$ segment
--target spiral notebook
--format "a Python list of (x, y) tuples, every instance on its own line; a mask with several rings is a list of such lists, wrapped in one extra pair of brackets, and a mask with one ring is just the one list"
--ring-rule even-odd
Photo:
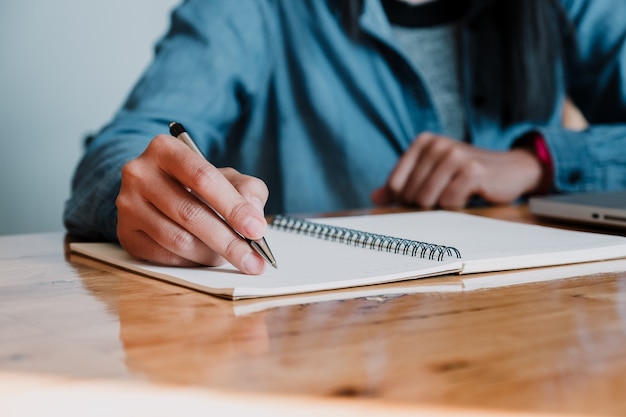
[(270, 268), (261, 276), (245, 276), (228, 264), (220, 267), (186, 268), (165, 267), (135, 260), (117, 245), (106, 243), (70, 243), (71, 251), (151, 277), (230, 299), (239, 299), (294, 294), (356, 287), (436, 276), (500, 271), (626, 258), (626, 237), (571, 231), (492, 219), (463, 213), (444, 211), (415, 212), (316, 219), (302, 219), (277, 216), (273, 221), (265, 237), (278, 262), (278, 269)]

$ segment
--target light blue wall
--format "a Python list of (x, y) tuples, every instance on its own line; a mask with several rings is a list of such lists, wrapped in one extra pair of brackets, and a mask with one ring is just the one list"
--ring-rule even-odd
[(72, 172), (81, 152), (81, 142), (84, 137), (106, 123), (120, 104), (151, 58), (155, 41), (166, 32), (171, 9), (179, 0), (109, 0), (105, 1), (83, 0), (0, 0), (0, 235), (63, 230), (61, 217), (64, 202), (69, 193), (69, 184)]

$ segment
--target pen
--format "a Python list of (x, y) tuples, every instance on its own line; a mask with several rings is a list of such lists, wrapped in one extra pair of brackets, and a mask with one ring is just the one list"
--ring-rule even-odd
[[(243, 239), (267, 262), (275, 268), (277, 268), (277, 263), (264, 237), (258, 240), (248, 239), (232, 227), (224, 218), (220, 213), (217, 213), (209, 204), (209, 206), (224, 223), (228, 225), (235, 233)], [(204, 156), (188, 133), (182, 125), (182, 124), (176, 122), (172, 122), (169, 124), (170, 134), (184, 143), (198, 155)]]

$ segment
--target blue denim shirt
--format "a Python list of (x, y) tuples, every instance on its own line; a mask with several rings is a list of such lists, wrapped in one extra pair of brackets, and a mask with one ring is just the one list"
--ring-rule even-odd
[[(66, 205), (64, 220), (69, 232), (91, 238), (116, 239), (116, 200), (122, 165), (140, 154), (155, 135), (168, 132), (168, 123), (174, 119), (184, 125), (214, 166), (233, 166), (239, 171), (262, 178), (271, 190), (266, 213), (327, 211), (371, 206), (370, 193), (385, 182), (399, 157), (420, 132), (441, 130), (432, 102), (417, 71), (393, 43), (389, 25), (379, 0), (365, 0), (359, 24), (367, 35), (355, 40), (348, 37), (332, 7), (333, 0), (188, 0), (173, 11), (170, 32), (157, 44), (156, 57), (113, 120), (90, 141), (73, 179), (71, 196)], [(485, 110), (490, 103), (480, 103), (481, 87), (468, 64), (462, 70), (463, 95), (468, 125), (468, 139), (478, 147), (496, 150), (508, 150), (517, 138), (532, 129), (542, 132), (554, 161), (554, 188), (560, 191), (626, 188), (626, 2), (622, 0), (561, 0), (577, 30), (578, 50), (565, 82), (562, 77), (558, 98), (546, 97), (556, 103), (552, 117), (540, 127), (525, 122), (503, 127), (502, 120)], [(560, 128), (561, 107), (567, 91), (594, 127), (580, 133)], [(462, 62), (471, 62), (475, 30), (470, 19), (462, 26)], [(488, 0), (474, 0), (475, 7), (488, 7)]]

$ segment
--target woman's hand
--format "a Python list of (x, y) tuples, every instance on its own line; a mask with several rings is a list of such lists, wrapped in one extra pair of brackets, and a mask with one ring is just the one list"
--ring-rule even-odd
[(501, 152), (484, 150), (450, 138), (430, 133), (422, 133), (414, 141), (408, 150), (400, 159), (388, 179), (386, 185), (375, 191), (372, 196), (373, 203), (383, 205), (395, 202), (427, 208), (438, 207), (452, 209), (465, 207), (472, 196), (478, 196), (491, 203), (509, 203), (539, 187), (544, 174), (542, 165), (532, 151), (522, 148), (517, 148)]
[(136, 159), (126, 164), (122, 171), (121, 187), (116, 203), (118, 212), (117, 235), (122, 246), (134, 257), (165, 265), (189, 266), (198, 264), (216, 266), (227, 260), (244, 273), (259, 274), (265, 270), (265, 262), (252, 248), (215, 214), (211, 207), (223, 216), (229, 224), (243, 235), (251, 239), (259, 239), (264, 235), (267, 225), (263, 212), (269, 190), (261, 180), (242, 174), (231, 168), (217, 168), (176, 139), (167, 135), (159, 135), (154, 138), (144, 152)]

